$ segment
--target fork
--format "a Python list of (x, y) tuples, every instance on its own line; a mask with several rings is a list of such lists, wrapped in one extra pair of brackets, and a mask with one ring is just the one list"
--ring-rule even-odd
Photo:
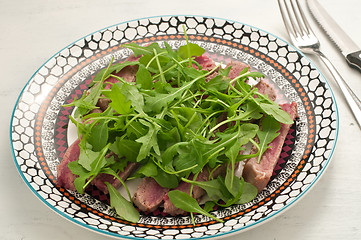
[(278, 0), (279, 5), (281, 14), (287, 31), (290, 38), (293, 44), (297, 48), (301, 51), (307, 54), (313, 54), (319, 57), (328, 69), (334, 78), (337, 84), (341, 90), (354, 116), (357, 121), (360, 128), (361, 128), (361, 102), (345, 81), (341, 76), (328, 58), (321, 52), (320, 47), (320, 43), (318, 39), (312, 30), (310, 26), (300, 5), (298, 0), (292, 1), (294, 0)]

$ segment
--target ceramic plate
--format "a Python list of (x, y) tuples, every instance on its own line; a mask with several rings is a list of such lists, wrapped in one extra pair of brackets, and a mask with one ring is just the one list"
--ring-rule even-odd
[[(201, 239), (226, 236), (244, 231), (278, 215), (303, 196), (318, 180), (329, 163), (336, 143), (338, 128), (338, 114), (335, 100), (327, 82), (314, 65), (303, 55), (284, 41), (264, 31), (238, 22), (199, 16), (162, 16), (135, 20), (115, 25), (87, 36), (66, 47), (45, 63), (29, 80), (18, 99), (13, 114), (11, 124), (11, 140), (14, 159), (22, 178), (39, 199), (56, 212), (75, 223), (97, 232), (118, 238), (140, 239), (145, 238), (167, 239), (172, 238), (188, 238)], [(97, 72), (102, 68), (106, 67), (113, 57), (117, 61), (121, 61), (133, 53), (129, 50), (121, 47), (123, 43), (135, 42), (141, 44), (166, 41), (175, 49), (186, 43), (182, 25), (186, 26), (189, 40), (198, 44), (206, 50), (206, 54), (217, 62), (226, 64), (230, 61), (242, 61), (250, 65), (252, 69), (262, 72), (281, 97), (279, 102), (288, 102), (295, 101), (298, 105), (299, 118), (291, 129), (286, 139), (281, 155), (269, 184), (252, 202), (242, 205), (236, 205), (211, 212), (217, 217), (223, 219), (224, 223), (216, 222), (204, 216), (196, 215), (194, 227), (189, 216), (170, 217), (159, 212), (149, 213), (142, 213), (139, 223), (132, 223), (115, 218), (114, 212), (108, 205), (108, 197), (95, 188), (82, 195), (66, 190), (56, 184), (57, 168), (70, 142), (69, 117), (73, 109), (62, 105), (71, 102), (75, 97), (79, 98)]]

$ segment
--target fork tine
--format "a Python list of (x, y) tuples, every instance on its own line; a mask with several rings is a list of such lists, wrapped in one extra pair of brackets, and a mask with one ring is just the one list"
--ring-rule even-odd
[(294, 14), (294, 18), (296, 19), (298, 27), (299, 30), (302, 35), (306, 35), (309, 33), (309, 29), (307, 25), (308, 24), (303, 12), (301, 8), (300, 7), (298, 0), (293, 1), (291, 0), (290, 0), (291, 6)]
[(282, 0), (278, 0), (278, 2), (282, 18), (285, 25), (286, 29), (291, 37), (297, 38), (299, 35), (294, 23), (293, 18), (292, 20), (291, 15), (287, 5), (286, 0), (283, 0), (283, 4), (282, 5)]
[(302, 19), (302, 21), (304, 24), (306, 30), (308, 34), (312, 34), (311, 33), (313, 34), (312, 28), (311, 28), (307, 19), (300, 5), (298, 0), (296, 0), (296, 3), (297, 7)]
[(282, 6), (281, 0), (278, 0), (281, 12), (282, 17), (287, 29), (288, 28), (289, 33), (291, 33), (294, 38), (299, 38), (303, 36), (308, 34), (308, 33), (304, 24), (304, 20), (300, 18), (300, 10), (298, 2), (298, 0), (296, 0), (297, 2), (297, 6), (294, 5), (294, 1), (292, 0), (283, 0), (283, 4)]

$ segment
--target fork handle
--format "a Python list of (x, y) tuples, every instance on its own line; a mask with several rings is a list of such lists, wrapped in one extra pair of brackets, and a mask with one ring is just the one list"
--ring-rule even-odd
[(316, 51), (316, 52), (329, 70), (336, 82), (340, 88), (348, 104), (351, 109), (354, 116), (357, 121), (360, 128), (361, 128), (361, 102), (360, 100), (351, 89), (345, 81), (338, 72), (334, 66), (326, 56), (320, 51)]

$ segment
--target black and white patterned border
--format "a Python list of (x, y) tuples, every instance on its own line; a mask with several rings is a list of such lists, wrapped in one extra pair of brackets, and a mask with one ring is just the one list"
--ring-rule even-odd
[[(113, 236), (118, 235), (139, 238), (149, 237), (164, 238), (203, 238), (219, 236), (234, 231), (239, 231), (255, 224), (259, 221), (274, 215), (299, 198), (318, 178), (329, 161), (337, 136), (337, 113), (334, 98), (325, 81), (314, 66), (303, 56), (284, 42), (260, 30), (242, 24), (220, 19), (201, 17), (179, 16), (177, 17), (160, 17), (138, 20), (121, 24), (92, 34), (64, 49), (46, 63), (29, 82), (23, 92), (14, 111), (12, 122), (12, 145), (16, 162), (23, 177), (32, 190), (53, 209), (77, 223)], [(183, 33), (182, 24), (187, 26), (188, 35), (204, 36), (222, 39), (248, 46), (266, 55), (287, 69), (298, 81), (312, 104), (312, 110), (315, 117), (316, 130), (314, 134), (317, 145), (312, 150), (303, 168), (291, 184), (286, 187), (276, 196), (261, 206), (242, 215), (232, 218), (224, 223), (216, 223), (192, 228), (174, 229), (160, 229), (144, 227), (109, 220), (86, 210), (59, 191), (45, 173), (35, 153), (37, 147), (33, 138), (40, 137), (45, 160), (52, 174), (56, 176), (56, 166), (59, 162), (53, 143), (55, 121), (67, 96), (86, 78), (102, 67), (106, 66), (112, 55), (118, 60), (130, 55), (130, 51), (122, 49), (97, 57), (102, 51), (106, 51), (119, 44), (147, 37), (171, 35)], [(292, 151), (291, 158), (281, 172), (253, 202), (245, 205), (236, 205), (213, 213), (221, 218), (228, 217), (246, 209), (268, 197), (286, 181), (298, 165), (304, 152), (310, 130), (305, 107), (301, 96), (296, 90), (293, 83), (286, 79), (282, 73), (269, 64), (253, 55), (233, 47), (208, 41), (197, 41), (210, 53), (226, 56), (249, 63), (253, 67), (261, 71), (282, 90), (287, 99), (298, 102), (300, 118), (297, 124), (296, 144)], [(95, 60), (84, 66), (59, 88), (46, 111), (41, 128), (41, 136), (34, 136), (35, 122), (42, 103), (64, 75), (91, 57), (95, 57)], [(145, 225), (190, 225), (190, 217), (166, 217), (142, 216), (140, 223)], [(102, 213), (112, 215), (111, 210), (104, 204), (86, 195), (82, 196), (72, 193), (75, 198)], [(185, 43), (182, 39), (170, 41), (174, 48)], [(196, 223), (209, 222), (209, 218), (197, 216)]]

